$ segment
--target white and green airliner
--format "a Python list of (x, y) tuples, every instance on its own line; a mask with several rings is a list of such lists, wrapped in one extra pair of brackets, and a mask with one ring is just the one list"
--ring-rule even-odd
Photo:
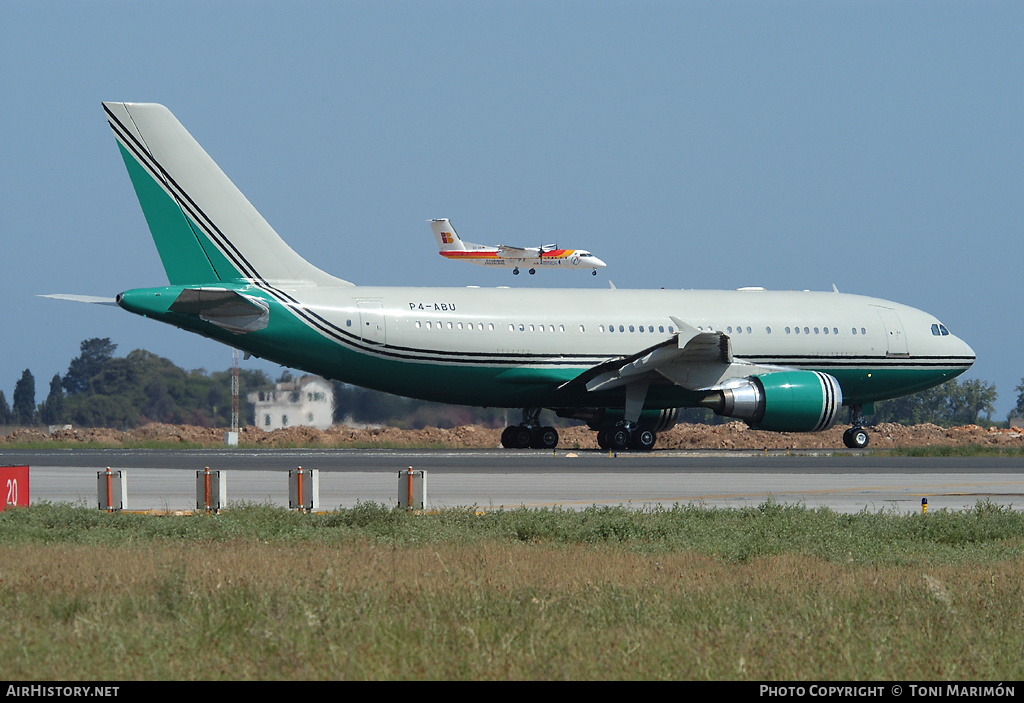
[(347, 383), (429, 401), (522, 409), (522, 423), (506, 428), (501, 440), (507, 448), (554, 448), (558, 432), (539, 423), (541, 409), (588, 422), (604, 448), (650, 450), (658, 432), (674, 424), (679, 408), (703, 407), (756, 428), (777, 431), (821, 431), (833, 425), (845, 405), (852, 426), (843, 437), (848, 447), (864, 447), (869, 437), (861, 427), (864, 405), (930, 388), (965, 372), (975, 360), (974, 351), (928, 312), (880, 299), (832, 292), (776, 292), (755, 288), (730, 291), (383, 287), (356, 285), (323, 272), (289, 247), (171, 113), (159, 104), (108, 102), (103, 105), (166, 272), (170, 285), (124, 291), (115, 300), (125, 310), (212, 338), (257, 357)]

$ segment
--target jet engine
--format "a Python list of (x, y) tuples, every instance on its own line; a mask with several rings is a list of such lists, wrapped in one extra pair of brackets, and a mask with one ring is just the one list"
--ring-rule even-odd
[(754, 429), (777, 431), (806, 432), (826, 430), (835, 423), (842, 403), (842, 393), (838, 381), (830, 375), (814, 371), (779, 371), (733, 381), (704, 400), (700, 405), (712, 409), (716, 414), (741, 419)]

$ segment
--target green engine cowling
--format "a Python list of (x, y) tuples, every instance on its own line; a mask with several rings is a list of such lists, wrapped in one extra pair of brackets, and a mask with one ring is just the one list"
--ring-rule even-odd
[(720, 391), (706, 405), (718, 414), (743, 420), (752, 428), (773, 431), (808, 432), (826, 430), (836, 422), (842, 402), (842, 393), (838, 381), (830, 375), (814, 371), (780, 371), (754, 376), (740, 380)]

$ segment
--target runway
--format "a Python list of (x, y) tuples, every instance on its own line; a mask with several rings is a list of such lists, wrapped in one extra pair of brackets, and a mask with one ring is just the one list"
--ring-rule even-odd
[(0, 465), (30, 465), (30, 501), (96, 503), (96, 474), (107, 466), (127, 471), (129, 510), (186, 510), (195, 508), (195, 472), (206, 467), (227, 472), (227, 500), (288, 505), (287, 472), (299, 466), (320, 469), (320, 510), (330, 510), (363, 502), (397, 505), (398, 471), (408, 467), (427, 470), (427, 507), (432, 508), (469, 507), (485, 508), (554, 507), (577, 509), (597, 505), (622, 505), (636, 508), (685, 504), (737, 508), (756, 506), (766, 501), (828, 508), (840, 512), (879, 511), (918, 512), (925, 497), (930, 511), (967, 509), (984, 500), (1017, 509), (1024, 507), (1024, 460), (1015, 458), (895, 458), (831, 452), (659, 452), (615, 455), (604, 452), (476, 450), (450, 451), (344, 450), (0, 450)]

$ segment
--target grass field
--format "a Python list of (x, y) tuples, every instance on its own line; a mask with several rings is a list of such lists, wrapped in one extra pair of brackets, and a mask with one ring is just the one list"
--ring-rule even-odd
[(6, 623), (0, 634), (0, 663), (8, 680), (253, 679), (484, 679), (1021, 680), (1024, 674), (1024, 514), (984, 502), (966, 512), (844, 514), (767, 503), (756, 509), (728, 510), (703, 508), (474, 511), (452, 510), (417, 515), (372, 504), (320, 515), (303, 515), (265, 506), (238, 506), (222, 515), (168, 516), (108, 514), (84, 507), (45, 504), (0, 512), (0, 604)]

